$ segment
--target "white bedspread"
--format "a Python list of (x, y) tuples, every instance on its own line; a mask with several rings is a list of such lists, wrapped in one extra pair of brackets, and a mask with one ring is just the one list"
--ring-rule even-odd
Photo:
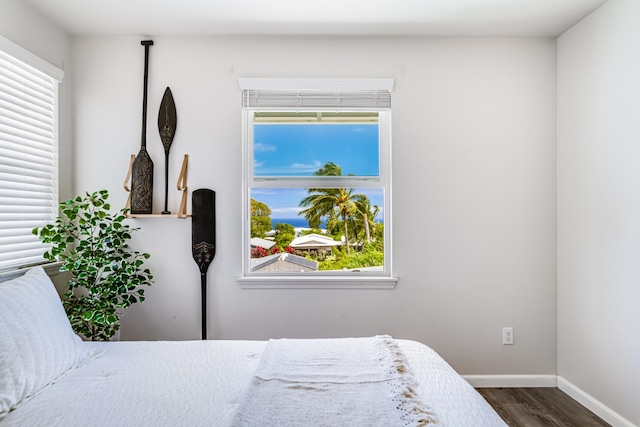
[[(0, 427), (54, 427), (173, 426), (229, 426), (241, 398), (258, 366), (266, 341), (186, 341), (182, 342), (137, 342), (85, 343), (85, 345), (102, 349), (104, 354), (82, 367), (69, 371), (34, 397), (11, 412), (0, 423)], [(440, 425), (456, 427), (472, 426), (476, 427), (505, 426), (501, 419), (475, 390), (430, 348), (413, 341), (396, 340), (406, 356), (418, 385), (417, 393), (437, 414)]]

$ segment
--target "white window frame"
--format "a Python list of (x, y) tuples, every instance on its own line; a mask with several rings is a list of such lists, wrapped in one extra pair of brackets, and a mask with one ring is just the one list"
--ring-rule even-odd
[[(31, 122), (28, 126), (39, 126), (43, 124), (40, 114), (49, 114), (51, 122), (44, 126), (51, 127), (36, 138), (41, 143), (50, 144), (46, 152), (51, 166), (46, 171), (50, 176), (49, 193), (41, 192), (39, 197), (45, 197), (46, 205), (39, 203), (40, 207), (19, 211), (20, 207), (33, 205), (32, 201), (22, 205), (13, 203), (21, 185), (28, 185), (34, 178), (25, 173), (24, 184), (20, 184), (15, 175), (16, 166), (11, 167), (10, 155), (6, 157), (7, 162), (0, 158), (0, 165), (7, 165), (3, 173), (10, 173), (12, 178), (1, 186), (2, 191), (6, 190), (7, 198), (4, 202), (7, 221), (2, 228), (3, 233), (0, 237), (4, 252), (0, 260), (0, 277), (9, 276), (18, 269), (47, 262), (38, 252), (43, 254), (49, 247), (29, 232), (31, 228), (40, 227), (55, 220), (58, 214), (58, 88), (64, 76), (64, 72), (58, 68), (4, 37), (0, 36), (0, 51), (7, 62), (13, 64), (10, 73), (15, 73), (30, 81), (39, 81), (46, 85), (49, 92), (39, 92), (35, 84), (32, 96), (39, 99), (35, 110), (40, 111), (32, 116), (31, 108), (35, 103), (24, 108), (16, 106), (11, 99), (19, 99), (15, 93), (7, 96), (5, 104), (8, 121), (7, 135), (15, 135), (6, 140), (5, 148), (11, 151), (11, 138), (22, 138), (26, 141), (30, 141), (30, 135), (20, 135), (20, 129), (10, 117), (20, 111), (24, 111), (25, 117)], [(11, 228), (16, 214), (25, 214), (25, 219)], [(37, 156), (43, 155), (46, 150), (37, 149)], [(13, 80), (5, 80), (10, 86)], [(3, 113), (0, 107), (0, 121)], [(26, 149), (24, 155), (29, 155)], [(41, 175), (37, 180), (42, 180)], [(12, 92), (8, 89), (7, 94)]]
[[(398, 279), (392, 275), (392, 197), (391, 174), (391, 109), (361, 108), (344, 108), (344, 111), (375, 111), (379, 113), (380, 144), (379, 148), (380, 164), (379, 177), (322, 177), (323, 187), (354, 187), (361, 188), (372, 187), (384, 189), (384, 267), (382, 272), (356, 272), (326, 271), (314, 273), (256, 273), (250, 271), (250, 199), (249, 188), (270, 188), (309, 187), (308, 177), (255, 177), (253, 173), (253, 116), (255, 112), (267, 109), (279, 111), (299, 111), (303, 109), (315, 111), (337, 111), (333, 109), (313, 107), (307, 108), (302, 107), (292, 108), (244, 106), (242, 114), (243, 167), (243, 185), (242, 210), (243, 214), (242, 241), (242, 276), (237, 279), (242, 288), (347, 288), (370, 289), (390, 289), (395, 287)], [(393, 87), (393, 79), (278, 79), (246, 78), (240, 80), (240, 87), (244, 92), (248, 90), (308, 90), (329, 91), (386, 90), (390, 92)]]

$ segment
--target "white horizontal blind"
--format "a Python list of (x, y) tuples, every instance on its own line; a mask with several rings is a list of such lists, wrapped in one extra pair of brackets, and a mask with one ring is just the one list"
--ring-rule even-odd
[(389, 91), (383, 90), (332, 91), (314, 90), (268, 90), (248, 89), (243, 92), (243, 106), (248, 108), (265, 109), (274, 109), (291, 108), (311, 110), (334, 109), (346, 109), (350, 110), (365, 109), (389, 109), (391, 105), (391, 96)]
[(32, 233), (32, 229), (54, 221), (58, 212), (57, 118), (58, 80), (11, 55), (0, 44), (0, 271), (43, 261), (42, 255), (47, 247)]
[(391, 92), (393, 85), (393, 79), (279, 79), (244, 78), (239, 81), (243, 94), (243, 107), (261, 110), (295, 109), (304, 110), (387, 110), (391, 108)]

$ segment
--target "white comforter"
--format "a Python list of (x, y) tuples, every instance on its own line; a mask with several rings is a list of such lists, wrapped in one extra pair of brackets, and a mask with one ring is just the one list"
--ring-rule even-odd
[[(228, 426), (258, 364), (267, 341), (185, 341), (181, 342), (136, 342), (84, 343), (102, 353), (81, 367), (67, 372), (55, 382), (0, 420), (0, 427), (77, 426)], [(408, 361), (419, 386), (417, 391), (428, 406), (433, 408), (442, 426), (502, 426), (506, 425), (476, 391), (430, 348), (414, 341), (397, 340)]]

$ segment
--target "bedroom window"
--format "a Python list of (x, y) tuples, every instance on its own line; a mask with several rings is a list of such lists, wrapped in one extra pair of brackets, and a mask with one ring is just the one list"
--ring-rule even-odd
[(241, 79), (240, 84), (243, 91), (244, 202), (243, 241), (243, 276), (238, 280), (243, 287), (394, 287), (396, 281), (391, 275), (391, 251), (390, 94), (394, 80)]
[(54, 221), (58, 212), (57, 108), (58, 100), (58, 85), (64, 75), (62, 71), (10, 41), (0, 36), (0, 272), (42, 262), (46, 246), (32, 233), (32, 229)]

